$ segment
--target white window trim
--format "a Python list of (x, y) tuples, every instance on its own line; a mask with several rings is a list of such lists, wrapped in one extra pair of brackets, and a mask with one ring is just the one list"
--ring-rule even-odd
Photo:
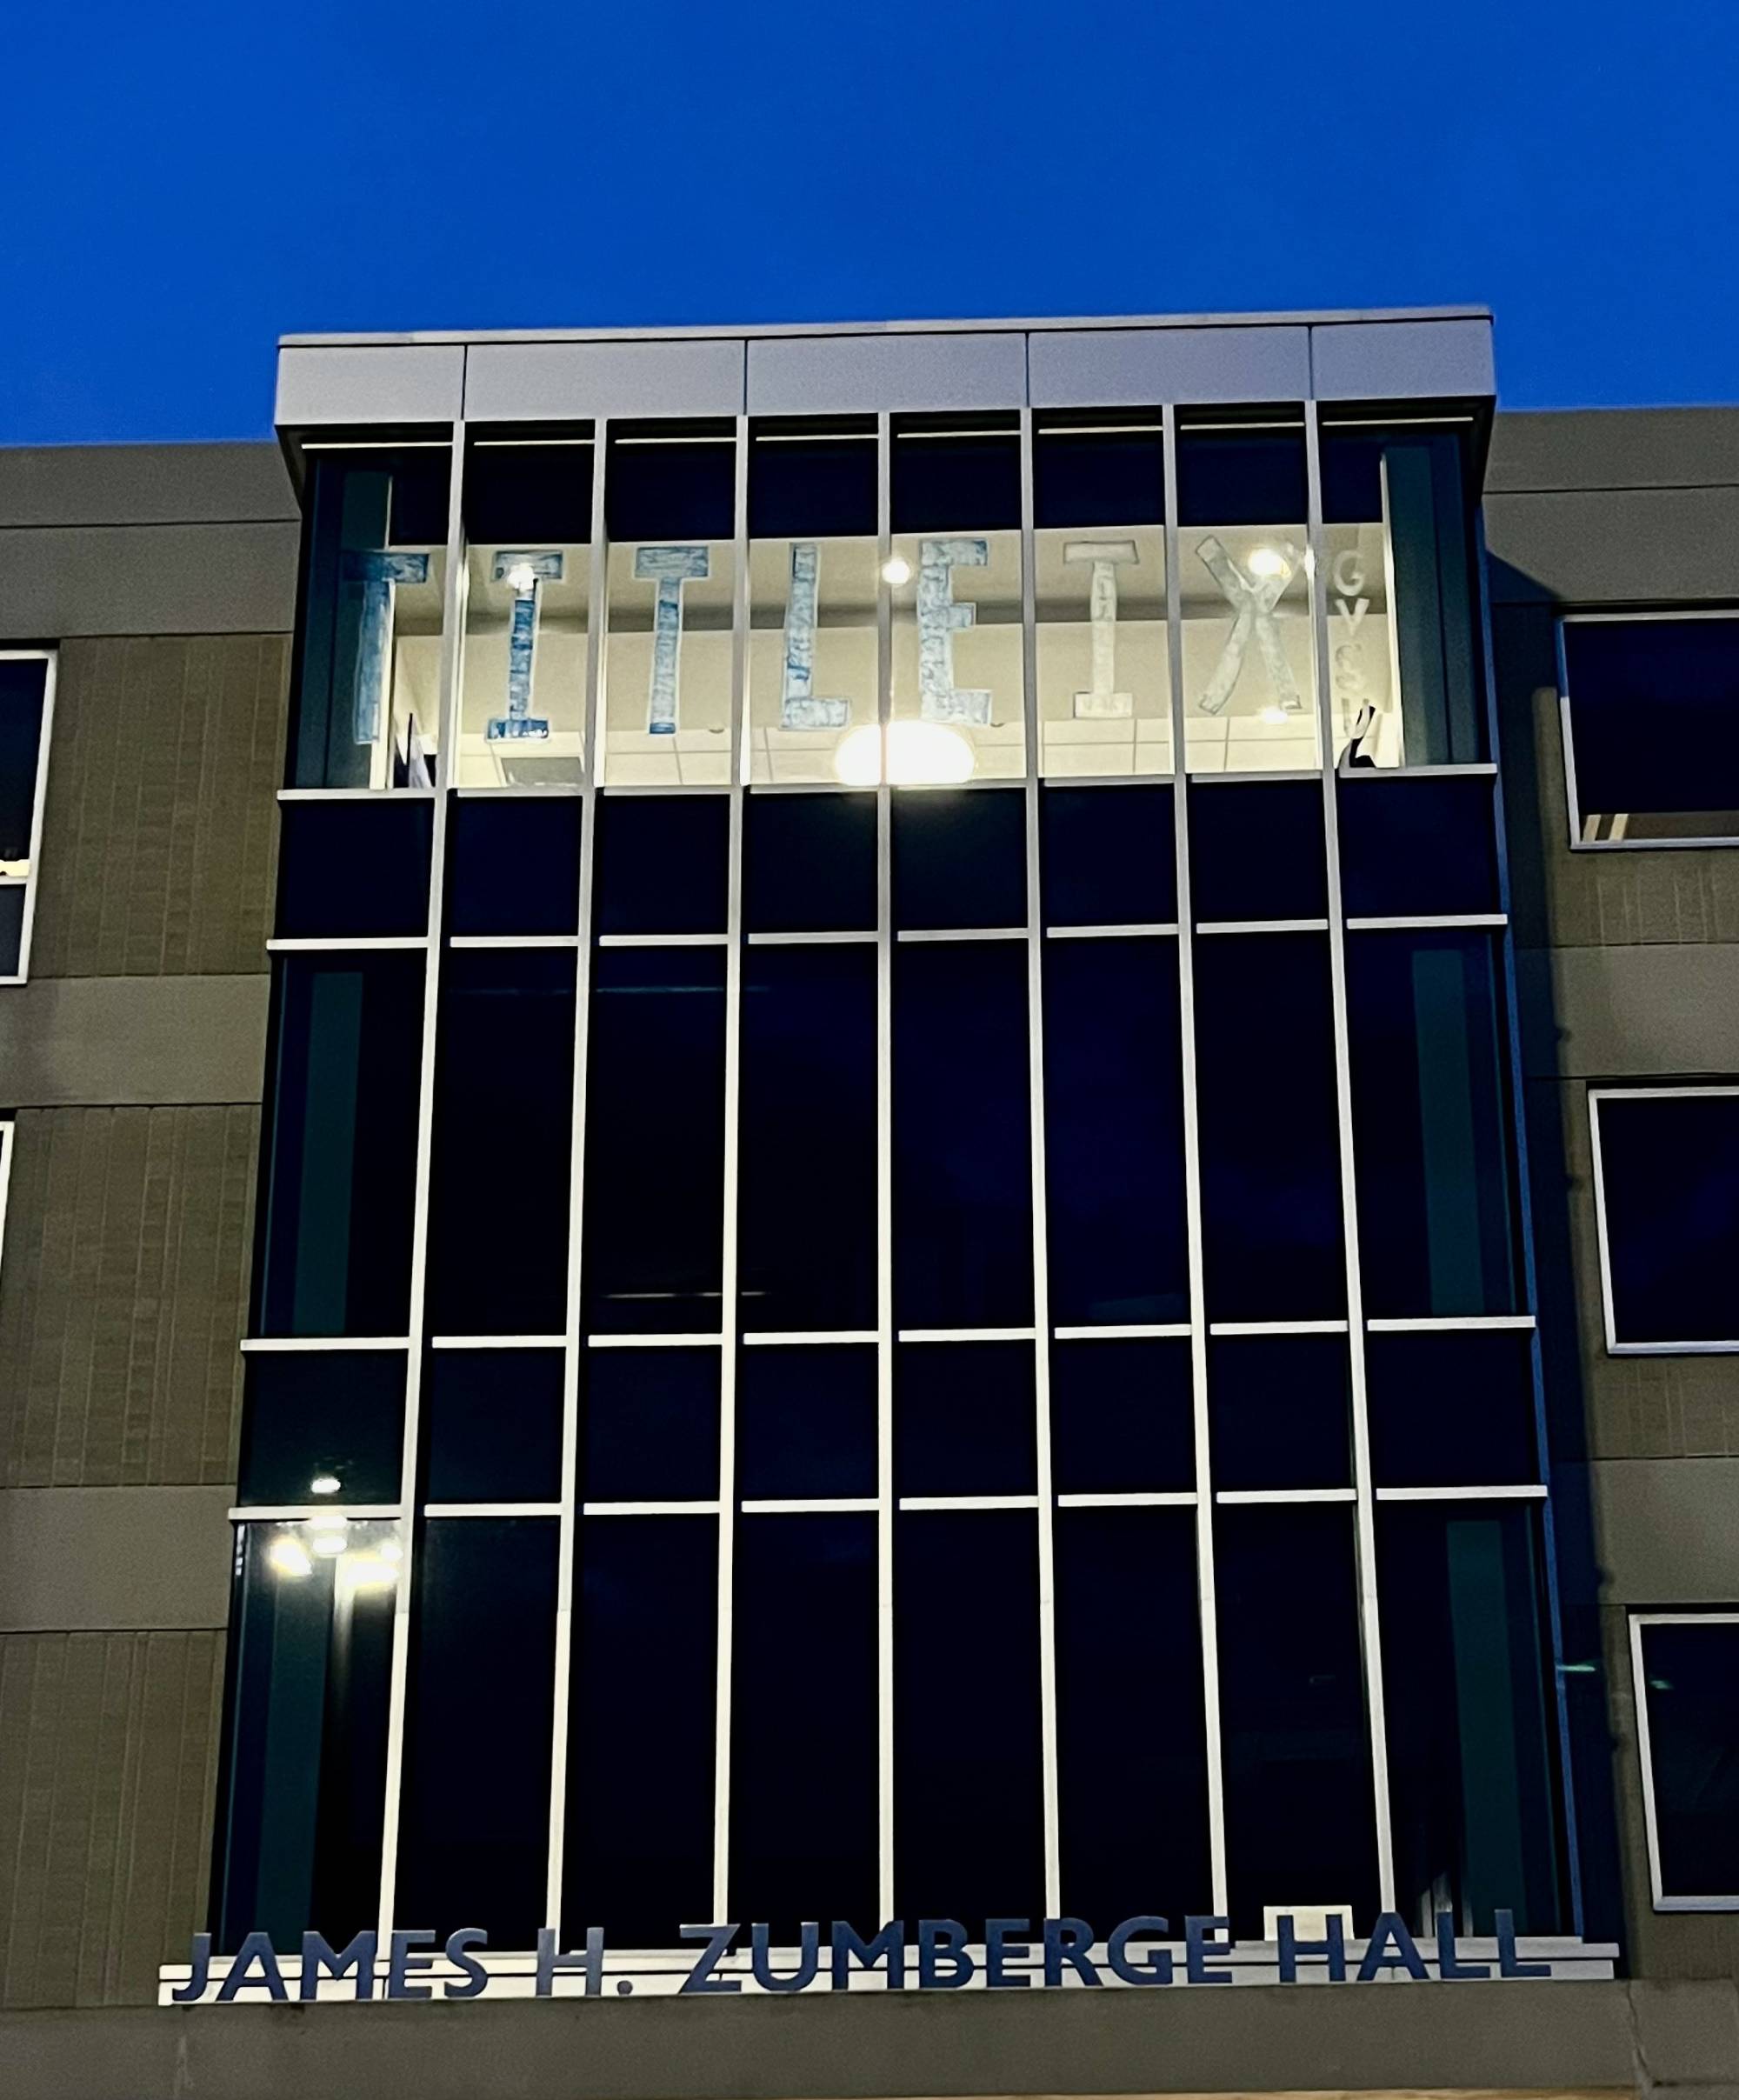
[(9, 1186), (17, 1139), (15, 1120), (0, 1118), (0, 1261), (3, 1261), (4, 1233)]
[(1642, 1629), (1653, 1625), (1739, 1625), (1739, 1612), (1636, 1612), (1629, 1615), (1630, 1650), (1641, 1784), (1645, 1817), (1653, 1910), (1658, 1912), (1718, 1912), (1739, 1910), (1739, 1895), (1689, 1897), (1670, 1896), (1663, 1891), (1658, 1839), (1648, 1703), (1648, 1687), (1642, 1646)]
[(0, 649), (0, 662), (41, 662), (46, 664), (41, 728), (38, 742), (29, 852), (30, 874), (23, 881), (24, 900), (17, 972), (0, 976), (0, 986), (27, 983), (41, 867), (42, 839), (51, 743), (57, 669), (57, 651), (53, 649)]
[(1599, 1115), (1601, 1102), (1613, 1098), (1624, 1100), (1726, 1097), (1739, 1097), (1739, 1083), (1642, 1087), (1591, 1086), (1587, 1092), (1604, 1336), (1607, 1352), (1613, 1357), (1739, 1354), (1739, 1339), (1622, 1342), (1616, 1336)]
[(1624, 611), (1577, 612), (1561, 614), (1556, 623), (1556, 646), (1561, 729), (1569, 847), (1573, 852), (1730, 849), (1739, 845), (1739, 837), (1702, 837), (1671, 838), (1584, 840), (1582, 837), (1582, 816), (1576, 784), (1569, 674), (1563, 630), (1569, 625), (1624, 623), (1629, 624), (1679, 623), (1696, 620), (1739, 620), (1739, 609), (1688, 607)]

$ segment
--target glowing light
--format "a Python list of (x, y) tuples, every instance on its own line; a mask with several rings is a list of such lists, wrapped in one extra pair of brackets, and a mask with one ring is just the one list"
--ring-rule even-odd
[(319, 1530), (312, 1533), (310, 1542), (313, 1553), (322, 1557), (333, 1558), (346, 1553), (348, 1541), (342, 1531)]
[(268, 1557), (270, 1566), (279, 1576), (290, 1578), (306, 1577), (312, 1571), (312, 1563), (307, 1551), (296, 1537), (285, 1535), (275, 1539), (269, 1549)]
[(512, 566), (506, 571), (504, 580), (516, 594), (523, 595), (531, 591), (536, 580), (535, 571), (530, 563), (522, 562)]
[(330, 1474), (322, 1474), (313, 1478), (310, 1484), (310, 1493), (320, 1496), (336, 1495), (340, 1491), (341, 1483), (336, 1476)]
[(382, 1543), (378, 1550), (380, 1557), (386, 1562), (396, 1564), (401, 1561), (403, 1557), (403, 1548), (396, 1539), (389, 1538)]
[(1284, 725), (1289, 718), (1286, 710), (1276, 704), (1270, 704), (1260, 709), (1259, 719), (1265, 723), (1275, 725)]
[(396, 1570), (379, 1553), (360, 1552), (346, 1557), (343, 1571), (346, 1579), (355, 1588), (390, 1586), (396, 1580)]
[[(919, 720), (905, 720), (891, 723), (887, 729), (888, 777), (891, 783), (900, 785), (960, 783), (971, 777), (976, 763), (969, 740), (946, 725)], [(882, 730), (868, 723), (850, 732), (837, 746), (834, 757), (835, 772), (843, 785), (862, 787), (876, 785), (881, 778)]]
[(1274, 548), (1261, 545), (1249, 555), (1246, 566), (1251, 577), (1263, 579), (1289, 576), (1292, 567), (1284, 556)]
[(898, 587), (909, 582), (912, 573), (910, 563), (902, 556), (895, 553), (882, 565), (881, 575), (890, 586)]

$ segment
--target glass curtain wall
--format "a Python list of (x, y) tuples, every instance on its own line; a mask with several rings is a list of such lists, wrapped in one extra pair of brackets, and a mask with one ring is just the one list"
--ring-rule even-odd
[[(1492, 770), (1456, 724), (1484, 719), (1469, 572), (1456, 568), (1463, 433), (1316, 426), (1313, 410), (1189, 409), (471, 430), (464, 449), (464, 640), (446, 704), (456, 789), (430, 833), (306, 827), (285, 864), (257, 1299), (248, 1397), (218, 1908), (224, 1936), (369, 1922), (483, 1924), (499, 1948), (602, 1923), (613, 1947), (666, 1947), (696, 1917), (758, 1918), (787, 1946), (803, 1919), (909, 1917), (1224, 1912), (1249, 1939), (1283, 1908), (1489, 1929), (1500, 1905), (1528, 1932), (1569, 1929), (1551, 1737), (1546, 1518), (1523, 1254)], [(410, 504), (372, 452), (316, 475), (305, 609), (351, 540), (410, 550)], [(382, 717), (441, 750), (441, 696), (410, 705), (409, 583), (393, 585)], [(1352, 625), (1373, 654), (1368, 723), (1335, 656)], [(454, 1799), (443, 1754), (458, 1731), (478, 1781)], [(414, 466), (430, 523), (445, 460)], [(959, 1600), (995, 1597), (962, 1643)], [(1362, 615), (1311, 594), (1337, 574)]]

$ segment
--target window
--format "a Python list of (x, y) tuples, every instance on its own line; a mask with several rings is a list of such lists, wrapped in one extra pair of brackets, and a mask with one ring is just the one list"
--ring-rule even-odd
[(1571, 845), (1579, 848), (1729, 843), (1739, 838), (1739, 743), (1732, 730), (1739, 702), (1739, 615), (1724, 611), (1568, 616), (1560, 624), (1562, 710)]
[(1633, 1679), (1654, 1906), (1658, 1911), (1739, 1910), (1739, 1614), (1634, 1614), (1630, 1623)]
[(1591, 1090), (1589, 1108), (1607, 1343), (1611, 1353), (1739, 1352), (1739, 1312), (1736, 1312), (1733, 1280), (1739, 1260), (1739, 1086)]
[(0, 983), (24, 982), (28, 973), (54, 698), (56, 659), (51, 652), (0, 650)]
[(301, 788), (418, 790), (435, 786), (440, 760), (442, 638), (452, 449), (445, 438), (419, 437), (394, 443), (377, 436), (371, 443), (333, 437), (308, 443), (302, 584), (288, 785)]

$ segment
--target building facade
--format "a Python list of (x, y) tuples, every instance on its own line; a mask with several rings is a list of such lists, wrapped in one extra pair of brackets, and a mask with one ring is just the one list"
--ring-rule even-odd
[(1739, 1565), (1726, 1497), (1739, 1123), (1725, 708), (1738, 697), (1739, 420), (1722, 413), (1497, 416), (1488, 316), (1398, 316), (286, 343), (279, 358), (280, 445), (0, 457), (0, 878), (18, 929), (0, 1024), (9, 1207), (0, 1270), (9, 1476), (0, 1499), (0, 1793), (10, 1857), (0, 2039), (29, 2091), (363, 2090), (824, 2094), (1593, 2089), (1737, 2083)]

